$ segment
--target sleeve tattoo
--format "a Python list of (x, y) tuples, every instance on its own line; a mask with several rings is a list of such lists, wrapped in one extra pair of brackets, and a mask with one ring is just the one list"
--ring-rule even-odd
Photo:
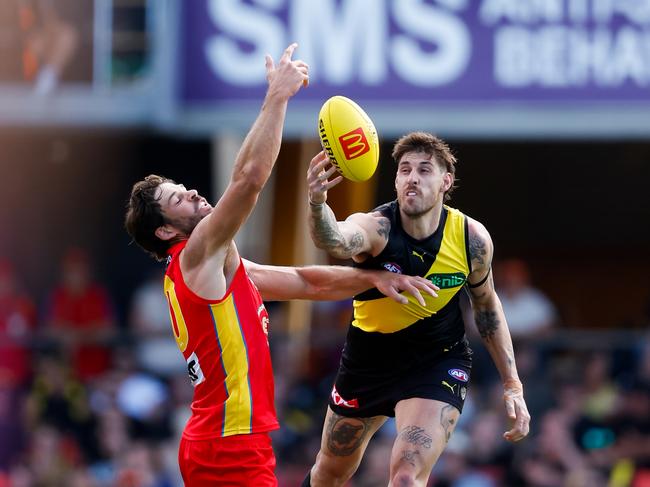
[(477, 328), (482, 338), (488, 340), (492, 338), (499, 326), (499, 319), (496, 312), (491, 310), (477, 310), (475, 313), (475, 320)]

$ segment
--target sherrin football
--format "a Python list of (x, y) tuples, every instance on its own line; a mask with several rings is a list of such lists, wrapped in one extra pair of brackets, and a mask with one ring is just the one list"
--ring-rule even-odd
[(318, 130), (322, 145), (332, 163), (344, 177), (352, 181), (359, 182), (367, 180), (373, 175), (377, 167), (379, 158), (379, 144), (377, 132), (372, 121), (362, 108), (353, 101), (343, 96), (333, 96), (324, 103), (319, 114)]

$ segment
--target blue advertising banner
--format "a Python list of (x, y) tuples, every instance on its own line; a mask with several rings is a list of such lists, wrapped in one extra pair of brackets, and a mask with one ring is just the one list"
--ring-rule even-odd
[(555, 103), (588, 101), (650, 103), (650, 0), (191, 0), (182, 2), (180, 93), (182, 103), (192, 105), (230, 100), (259, 100), (265, 91), (264, 56), (267, 52), (276, 58), (291, 41), (300, 43), (295, 57), (310, 64), (311, 87), (298, 95), (303, 100), (321, 100), (338, 93), (363, 101), (424, 101), (490, 103), (497, 101)]

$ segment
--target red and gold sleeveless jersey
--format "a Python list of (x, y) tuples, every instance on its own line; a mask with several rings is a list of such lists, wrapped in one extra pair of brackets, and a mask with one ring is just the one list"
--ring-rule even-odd
[(279, 428), (274, 405), (274, 386), (270, 354), (267, 335), (268, 315), (258, 290), (248, 276), (241, 260), (232, 282), (221, 300), (206, 300), (196, 295), (186, 286), (181, 271), (179, 254), (188, 241), (183, 241), (170, 248), (164, 283), (164, 291), (169, 304), (172, 327), (177, 344), (187, 363), (190, 379), (194, 387), (191, 415), (183, 433), (184, 437), (193, 440), (264, 432)]

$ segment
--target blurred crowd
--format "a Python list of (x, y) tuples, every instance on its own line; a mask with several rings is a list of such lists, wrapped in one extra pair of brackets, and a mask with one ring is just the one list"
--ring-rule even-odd
[[(171, 334), (167, 305), (162, 292), (162, 267), (142, 279), (123, 313), (116, 309), (111, 291), (96, 279), (91, 256), (81, 248), (69, 249), (61, 259), (59, 282), (53, 285), (44, 303), (36, 303), (10, 262), (0, 259), (0, 487), (173, 487), (182, 485), (177, 465), (178, 440), (188, 415), (192, 392), (185, 365)], [(569, 333), (553, 303), (533, 285), (525, 263), (509, 259), (494, 266), (498, 288), (515, 343), (516, 358), (533, 421), (531, 437), (514, 446), (502, 439), (506, 426), (498, 377), (474, 329), (470, 310), (466, 310), (467, 331), (474, 350), (475, 364), (463, 416), (430, 480), (431, 487), (650, 487), (650, 341), (643, 335), (613, 331)], [(287, 308), (271, 303), (271, 342), (276, 378), (276, 401), (282, 429), (273, 433), (280, 486), (299, 486), (317, 453), (324, 414), (351, 311), (350, 301), (313, 303), (308, 354), (289, 353), (295, 344), (284, 323)], [(350, 487), (387, 486), (389, 457), (395, 431), (394, 422), (388, 421), (372, 441), (362, 464)]]

